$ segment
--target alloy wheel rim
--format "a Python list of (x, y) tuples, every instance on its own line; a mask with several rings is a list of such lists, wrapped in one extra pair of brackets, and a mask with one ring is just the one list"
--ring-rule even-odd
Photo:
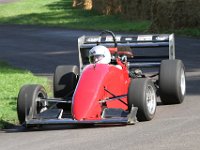
[(181, 80), (180, 84), (181, 92), (182, 95), (185, 95), (186, 87), (185, 78), (185, 74), (183, 68), (181, 71)]
[(48, 102), (46, 101), (42, 101), (40, 100), (46, 98), (45, 94), (43, 92), (39, 92), (37, 98), (36, 102), (37, 100), (37, 112), (40, 113), (41, 113), (47, 110), (47, 108)]
[(151, 115), (155, 113), (156, 107), (156, 95), (154, 89), (150, 84), (147, 88), (146, 97), (147, 107), (148, 111)]

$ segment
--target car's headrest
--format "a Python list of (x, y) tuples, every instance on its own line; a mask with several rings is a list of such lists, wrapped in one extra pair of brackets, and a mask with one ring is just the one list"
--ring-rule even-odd
[(126, 47), (122, 46), (124, 47), (109, 48), (107, 48), (111, 51), (110, 52), (112, 55), (116, 53), (120, 56), (123, 56), (124, 55), (128, 57), (129, 58), (133, 58), (134, 56), (131, 48), (130, 47)]

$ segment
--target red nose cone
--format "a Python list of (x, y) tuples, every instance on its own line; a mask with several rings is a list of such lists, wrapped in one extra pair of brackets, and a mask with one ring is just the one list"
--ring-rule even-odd
[(103, 97), (104, 95), (104, 85), (106, 81), (106, 75), (108, 72), (108, 65), (104, 64), (98, 64), (94, 65), (90, 65), (85, 68), (80, 78), (76, 89), (74, 93), (73, 100), (72, 111), (73, 117), (77, 120), (90, 120), (95, 119), (93, 120), (100, 119), (101, 111), (101, 106), (99, 102)]

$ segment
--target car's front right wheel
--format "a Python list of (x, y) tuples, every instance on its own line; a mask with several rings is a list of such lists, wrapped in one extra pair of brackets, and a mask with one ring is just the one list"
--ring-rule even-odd
[(33, 85), (24, 85), (20, 90), (20, 91), (18, 95), (17, 104), (17, 111), (18, 117), (20, 124), (22, 124), (26, 121), (26, 117), (33, 117), (39, 113), (46, 110), (47, 104), (45, 101), (40, 101), (40, 99), (45, 99), (47, 98), (47, 94), (43, 86), (35, 84)]

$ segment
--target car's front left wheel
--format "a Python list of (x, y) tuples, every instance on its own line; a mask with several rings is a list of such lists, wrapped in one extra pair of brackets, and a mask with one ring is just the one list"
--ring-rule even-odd
[(131, 108), (133, 104), (134, 107), (138, 107), (137, 118), (140, 121), (147, 121), (152, 120), (154, 116), (156, 111), (157, 101), (156, 91), (155, 87), (153, 83), (150, 79), (146, 78), (140, 78), (136, 79), (132, 79), (129, 87), (128, 96), (128, 101), (129, 111)]

